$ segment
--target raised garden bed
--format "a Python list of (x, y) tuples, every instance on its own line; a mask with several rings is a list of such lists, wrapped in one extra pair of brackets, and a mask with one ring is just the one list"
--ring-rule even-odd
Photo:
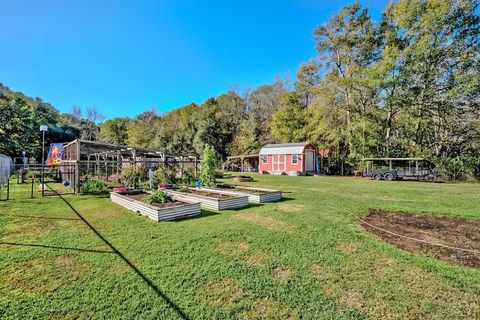
[(223, 193), (227, 192), (228, 193), (238, 195), (248, 196), (248, 200), (252, 203), (262, 203), (278, 201), (282, 199), (282, 192), (278, 190), (269, 189), (263, 188), (249, 187), (237, 186), (219, 185), (220, 189), (212, 189), (202, 188), (206, 190), (210, 190), (213, 192), (219, 191)]
[(234, 181), (239, 182), (252, 182), (254, 181), (252, 177), (248, 176), (236, 176), (235, 178), (234, 176)]
[(196, 188), (189, 188), (186, 190), (164, 190), (168, 193), (173, 196), (174, 199), (181, 199), (179, 200), (187, 199), (191, 201), (196, 201), (200, 202), (202, 207), (215, 210), (234, 209), (240, 208), (247, 207), (249, 203), (248, 196), (240, 194), (233, 194), (229, 192), (217, 190), (214, 191)]
[(120, 205), (132, 211), (136, 212), (156, 221), (169, 221), (199, 215), (201, 212), (200, 202), (196, 201), (192, 201), (188, 199), (177, 199), (164, 203), (157, 203), (149, 204), (143, 201), (150, 193), (143, 190), (134, 190), (123, 193), (113, 192), (110, 193), (111, 201)]

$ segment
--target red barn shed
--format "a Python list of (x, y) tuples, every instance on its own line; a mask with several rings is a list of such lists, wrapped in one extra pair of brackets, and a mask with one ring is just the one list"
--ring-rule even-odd
[(259, 154), (259, 172), (262, 173), (282, 174), (297, 175), (302, 175), (315, 173), (319, 171), (319, 167), (317, 149), (313, 144), (306, 142), (301, 143), (271, 144), (262, 147)]

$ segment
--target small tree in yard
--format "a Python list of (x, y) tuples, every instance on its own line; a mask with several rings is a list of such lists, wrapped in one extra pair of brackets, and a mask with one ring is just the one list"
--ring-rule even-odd
[(200, 177), (203, 185), (209, 186), (213, 186), (215, 183), (215, 175), (217, 164), (216, 150), (210, 145), (206, 144), (202, 154), (201, 161)]

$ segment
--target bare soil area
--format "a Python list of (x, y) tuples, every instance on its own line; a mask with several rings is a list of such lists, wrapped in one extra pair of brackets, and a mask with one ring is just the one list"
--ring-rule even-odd
[[(480, 220), (473, 220), (456, 217), (442, 217), (430, 215), (423, 215), (401, 212), (392, 212), (381, 210), (371, 210), (369, 214), (359, 220), (360, 225), (368, 231), (374, 234), (389, 243), (403, 249), (413, 252), (421, 252), (449, 262), (459, 263), (466, 266), (480, 268)], [(426, 241), (451, 247), (472, 250), (470, 251), (464, 251), (423, 242)], [(422, 241), (416, 241), (405, 237), (413, 238), (422, 240)]]
[(215, 193), (206, 191), (189, 189), (185, 192), (192, 194), (194, 194), (207, 197), (223, 200), (226, 199), (231, 199), (235, 197), (235, 196), (224, 194)]

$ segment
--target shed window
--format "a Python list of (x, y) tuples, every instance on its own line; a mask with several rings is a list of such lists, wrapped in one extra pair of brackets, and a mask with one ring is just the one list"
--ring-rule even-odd
[(293, 154), (292, 156), (291, 163), (294, 164), (298, 164), (298, 156), (297, 154)]
[(268, 162), (268, 156), (266, 155), (262, 155), (262, 162), (263, 164), (267, 164)]

